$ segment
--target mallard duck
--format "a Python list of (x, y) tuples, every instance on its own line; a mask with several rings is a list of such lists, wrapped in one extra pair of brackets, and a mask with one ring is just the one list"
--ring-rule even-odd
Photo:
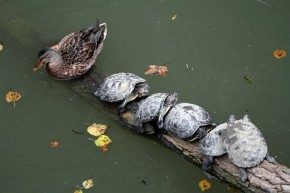
[(72, 33), (64, 37), (58, 44), (51, 47), (47, 47), (42, 49), (38, 54), (38, 63), (34, 66), (34, 71), (37, 71), (41, 66), (46, 65), (46, 69), (49, 74), (56, 79), (65, 80), (73, 79), (78, 77), (86, 73), (92, 66), (95, 62), (98, 55), (102, 50), (104, 41), (106, 37), (107, 31), (107, 27), (106, 23), (99, 24), (99, 20), (97, 20), (96, 25), (80, 31)]

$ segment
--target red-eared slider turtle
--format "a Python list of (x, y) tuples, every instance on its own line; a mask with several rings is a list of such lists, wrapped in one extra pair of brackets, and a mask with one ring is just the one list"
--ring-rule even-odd
[(111, 75), (104, 80), (104, 81), (96, 91), (94, 91), (94, 95), (99, 97), (100, 99), (101, 100), (111, 102), (118, 102), (123, 101), (119, 108), (118, 107), (119, 112), (124, 110), (125, 105), (129, 102), (135, 100), (136, 98), (148, 95), (149, 91), (149, 85), (145, 82), (146, 80), (134, 74), (130, 73), (125, 73), (121, 72), (123, 73), (119, 73)]
[(187, 140), (192, 140), (197, 138), (201, 138), (207, 134), (207, 130), (213, 123), (212, 118), (207, 111), (201, 107), (197, 105), (188, 103), (179, 103), (170, 109), (168, 113), (164, 116), (164, 120), (163, 122), (161, 113), (158, 122), (158, 126), (160, 129), (163, 128), (169, 134), (173, 136)]
[(227, 123), (227, 127), (224, 129), (219, 131), (223, 142), (231, 162), (240, 168), (241, 178), (242, 182), (245, 182), (247, 178), (247, 173), (245, 169), (246, 168), (257, 166), (262, 160), (266, 159), (273, 164), (275, 162), (274, 158), (270, 157), (268, 154), (268, 150), (266, 142), (259, 129), (252, 123), (247, 115), (244, 116), (243, 119), (237, 120), (235, 118), (232, 114)]
[(143, 123), (149, 122), (155, 120), (159, 117), (159, 114), (166, 114), (166, 113), (170, 108), (176, 104), (178, 94), (175, 92), (171, 94), (165, 93), (156, 93), (151, 95), (145, 99), (140, 101), (138, 104), (138, 109), (135, 115), (136, 125), (137, 132), (144, 132)]
[(227, 152), (224, 146), (220, 133), (223, 129), (227, 128), (227, 123), (224, 123), (219, 125), (209, 132), (205, 137), (200, 140), (200, 148), (204, 155), (205, 154), (206, 155), (206, 159), (203, 161), (202, 168), (203, 170), (208, 171), (211, 169), (212, 161), (213, 161), (213, 157), (218, 156), (220, 156), (226, 153)]

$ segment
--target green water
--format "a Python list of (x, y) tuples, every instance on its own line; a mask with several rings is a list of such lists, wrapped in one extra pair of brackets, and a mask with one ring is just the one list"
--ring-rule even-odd
[[(273, 50), (283, 49), (290, 54), (289, 0), (267, 0), (263, 1), (251, 0), (186, 0), (182, 1), (164, 0), (132, 0), (122, 1), (104, 0), (64, 1), (48, 0), (0, 0), (0, 41), (4, 41), (4, 48), (0, 53), (0, 129), (1, 133), (0, 148), (0, 192), (26, 193), (37, 192), (52, 192), (56, 193), (73, 192), (72, 188), (80, 184), (93, 174), (94, 187), (83, 192), (104, 192), (108, 193), (123, 192), (146, 192), (167, 193), (174, 192), (183, 193), (200, 192), (198, 182), (206, 177), (200, 169), (172, 151), (155, 141), (132, 132), (120, 124), (116, 118), (100, 103), (75, 92), (71, 82), (57, 81), (48, 76), (44, 68), (37, 72), (32, 72), (38, 51), (43, 47), (55, 44), (67, 34), (93, 25), (97, 17), (108, 24), (108, 33), (104, 48), (97, 61), (98, 70), (108, 74), (119, 72), (132, 72), (146, 78), (151, 87), (151, 92), (179, 92), (179, 102), (188, 102), (200, 105), (211, 113), (216, 123), (225, 122), (231, 112), (240, 117), (248, 112), (253, 122), (261, 129), (269, 146), (269, 151), (279, 163), (290, 166), (289, 156), (290, 112), (289, 98), (290, 72), (289, 55), (280, 60), (273, 57)], [(108, 134), (113, 141), (108, 152), (102, 152), (88, 139), (89, 135), (77, 135), (70, 130), (84, 131), (87, 125), (95, 122), (109, 125)], [(167, 77), (155, 76), (145, 76), (144, 71), (152, 64), (165, 64), (169, 70)], [(22, 94), (22, 99), (16, 103), (16, 107), (5, 101), (5, 95), (11, 87)], [(227, 185), (216, 180), (210, 192), (229, 192)], [(49, 143), (53, 140), (59, 141), (58, 148), (50, 148)], [(252, 79), (252, 86), (243, 77), (248, 74)], [(142, 180), (146, 181), (148, 185), (142, 184)], [(173, 15), (177, 15), (176, 19), (172, 20)]]

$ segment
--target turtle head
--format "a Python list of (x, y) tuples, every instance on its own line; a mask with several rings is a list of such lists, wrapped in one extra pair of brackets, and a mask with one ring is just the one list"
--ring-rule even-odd
[(245, 114), (243, 118), (244, 121), (248, 121), (249, 123), (250, 119), (248, 114)]
[(174, 92), (174, 93), (168, 95), (165, 100), (161, 107), (158, 119), (158, 127), (159, 129), (163, 128), (163, 123), (164, 117), (171, 108), (172, 107), (175, 105), (178, 99), (178, 93)]
[[(164, 102), (163, 106), (169, 108), (175, 105), (178, 99), (178, 93), (174, 92), (174, 93), (169, 94), (166, 98)], [(167, 112), (169, 109), (166, 111)]]
[(149, 90), (150, 86), (146, 83), (142, 82), (144, 83), (140, 83), (135, 86), (135, 91), (139, 98), (140, 97), (147, 96), (149, 94)]
[(36, 65), (34, 67), (33, 71), (37, 71), (39, 69), (44, 65), (50, 65), (50, 67), (56, 66), (60, 65), (63, 61), (61, 56), (58, 51), (48, 47), (41, 49), (40, 52), (38, 54), (38, 61)]
[(227, 122), (228, 125), (231, 126), (233, 125), (236, 120), (234, 115), (232, 114), (231, 114)]

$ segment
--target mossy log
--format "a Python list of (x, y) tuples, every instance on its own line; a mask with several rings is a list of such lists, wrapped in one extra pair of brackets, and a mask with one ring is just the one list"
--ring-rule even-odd
[[(210, 174), (236, 188), (244, 192), (260, 193), (264, 192), (275, 193), (283, 192), (284, 193), (290, 193), (290, 169), (284, 165), (268, 163), (265, 159), (262, 163), (255, 167), (247, 169), (248, 177), (247, 182), (242, 183), (239, 177), (239, 169), (231, 163), (227, 155), (226, 154), (222, 156), (214, 158), (213, 166)], [(164, 134), (163, 134), (155, 139), (160, 139), (164, 145), (172, 149), (194, 164), (200, 167), (205, 157), (199, 147), (199, 141), (189, 142)], [(71, 81), (74, 83), (72, 87), (76, 93), (85, 96), (86, 99), (93, 100), (94, 102), (98, 99), (89, 92), (93, 87), (100, 85), (104, 78), (104, 74), (95, 69), (94, 71), (79, 79)], [(108, 111), (106, 111), (117, 117), (117, 103), (111, 103), (101, 102)], [(130, 120), (125, 120), (130, 126)]]

